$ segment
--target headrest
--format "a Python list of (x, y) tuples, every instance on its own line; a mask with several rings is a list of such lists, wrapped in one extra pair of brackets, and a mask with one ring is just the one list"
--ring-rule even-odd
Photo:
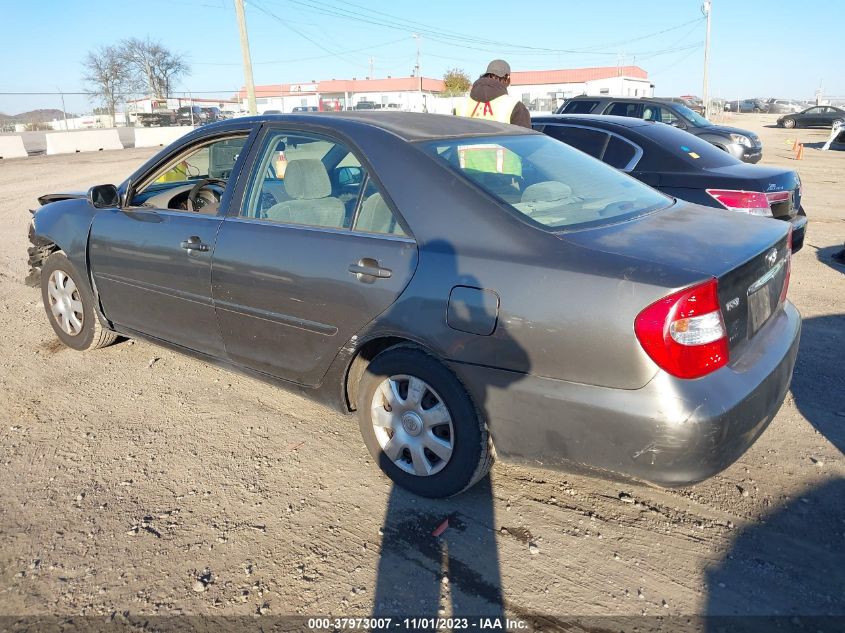
[(572, 191), (570, 186), (557, 181), (548, 181), (534, 184), (526, 188), (522, 195), (521, 202), (553, 202), (566, 199), (572, 196)]
[(361, 230), (379, 233), (390, 233), (393, 219), (392, 213), (379, 192), (368, 197), (363, 203), (356, 227)]
[(331, 183), (325, 167), (319, 159), (299, 159), (287, 162), (284, 180), (285, 190), (290, 197), (296, 199), (316, 199), (328, 197), (331, 193)]

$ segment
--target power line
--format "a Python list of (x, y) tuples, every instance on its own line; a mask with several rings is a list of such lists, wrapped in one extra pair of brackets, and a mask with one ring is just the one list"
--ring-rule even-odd
[[(389, 14), (349, 2), (345, 4), (367, 10), (368, 14), (362, 14), (355, 11), (316, 0), (284, 0), (288, 2), (303, 7), (317, 13), (384, 27), (424, 34), (429, 38), (441, 43), (490, 52), (504, 52), (504, 49), (511, 49), (510, 54), (518, 50), (529, 52), (548, 54), (590, 54), (617, 55), (617, 51), (609, 52), (597, 51), (600, 45), (585, 49), (558, 49), (503, 42), (451, 31), (436, 29), (408, 21)], [(641, 40), (684, 27), (695, 22), (699, 22), (703, 19), (699, 17), (675, 26), (642, 36), (615, 43), (618, 45)], [(376, 19), (369, 14), (383, 14), (388, 19)], [(480, 48), (469, 44), (474, 44), (488, 47)]]
[(348, 59), (338, 52), (322, 44), (289, 24), (279, 16), (253, 1), (251, 5), (270, 17), (277, 21), (285, 27), (322, 50), (328, 53), (338, 59), (356, 67), (361, 67), (362, 64)]
[[(336, 53), (328, 53), (323, 55), (281, 60), (274, 60), (258, 62), (253, 62), (253, 66), (262, 65), (283, 64), (324, 59), (336, 56)], [(339, 51), (340, 54), (346, 54), (367, 51), (402, 42), (405, 42), (407, 38), (403, 37), (378, 44), (368, 46), (355, 49), (351, 49)], [(194, 65), (221, 66), (239, 66), (241, 63), (231, 62), (194, 62)]]

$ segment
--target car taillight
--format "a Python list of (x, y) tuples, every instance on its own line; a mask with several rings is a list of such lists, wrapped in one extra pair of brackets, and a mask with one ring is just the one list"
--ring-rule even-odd
[(701, 284), (679, 291), (657, 301), (646, 308), (636, 317), (634, 325), (635, 334), (646, 353), (661, 369), (674, 376), (686, 379), (699, 378), (727, 364), (729, 359), (728, 337), (718, 301), (717, 282), (715, 278)]
[(732, 190), (706, 189), (706, 192), (724, 207), (729, 210), (764, 216), (772, 216), (769, 199), (765, 193), (740, 190)]
[(788, 191), (781, 191), (777, 192), (770, 192), (765, 194), (768, 201), (770, 205), (782, 202), (788, 201), (792, 195), (792, 192)]
[(788, 288), (791, 275), (791, 264), (792, 242), (792, 228), (790, 225), (787, 237), (786, 248), (786, 260), (785, 264), (786, 268), (783, 285), (780, 296), (779, 301), (781, 305), (786, 301)]

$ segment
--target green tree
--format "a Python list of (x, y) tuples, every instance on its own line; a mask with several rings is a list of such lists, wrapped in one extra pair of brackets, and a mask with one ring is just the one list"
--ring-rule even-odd
[(468, 92), (472, 83), (467, 73), (463, 70), (459, 68), (452, 68), (445, 73), (443, 77), (445, 85), (445, 94), (448, 96), (455, 96), (464, 94)]

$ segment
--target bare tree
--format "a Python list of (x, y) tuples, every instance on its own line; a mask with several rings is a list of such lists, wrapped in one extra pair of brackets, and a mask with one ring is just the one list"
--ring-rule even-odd
[(167, 98), (170, 94), (176, 81), (181, 77), (189, 73), (189, 67), (186, 61), (166, 48), (160, 43), (149, 39), (145, 40), (131, 38), (121, 42), (119, 46), (120, 54), (125, 64), (130, 68), (135, 79), (135, 87), (139, 90), (146, 90), (151, 97), (160, 99)]
[(114, 119), (117, 104), (121, 101), (131, 82), (131, 72), (119, 50), (113, 46), (107, 46), (88, 53), (82, 63), (85, 71), (83, 78), (86, 85), (86, 91), (90, 97), (99, 101)]

